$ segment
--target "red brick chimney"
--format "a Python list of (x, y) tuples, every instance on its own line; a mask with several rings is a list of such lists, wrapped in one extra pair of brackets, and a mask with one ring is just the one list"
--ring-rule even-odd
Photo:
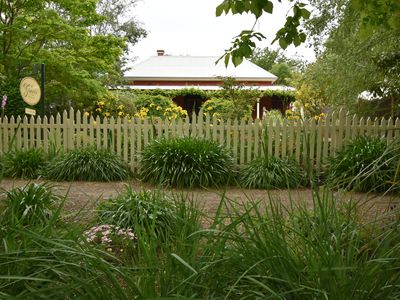
[(164, 50), (157, 50), (157, 55), (160, 56), (164, 56), (165, 52)]

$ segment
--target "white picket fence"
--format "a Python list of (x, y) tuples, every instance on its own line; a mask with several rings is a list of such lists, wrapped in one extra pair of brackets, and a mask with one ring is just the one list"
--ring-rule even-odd
[(320, 169), (324, 162), (345, 144), (356, 136), (364, 134), (384, 138), (388, 143), (400, 137), (400, 120), (360, 118), (342, 111), (328, 115), (323, 121), (317, 121), (313, 119), (302, 121), (295, 121), (285, 120), (281, 122), (272, 119), (254, 120), (236, 120), (220, 121), (207, 115), (203, 118), (193, 115), (192, 120), (188, 118), (170, 121), (158, 119), (122, 118), (95, 118), (84, 115), (79, 111), (71, 110), (55, 116), (43, 117), (4, 118), (0, 123), (0, 152), (8, 152), (12, 147), (23, 148), (40, 147), (47, 151), (52, 148), (60, 148), (67, 150), (90, 145), (110, 149), (123, 158), (134, 169), (138, 169), (140, 156), (144, 147), (155, 139), (188, 136), (210, 139), (224, 145), (232, 154), (237, 164), (241, 166), (262, 155), (271, 155), (279, 157), (292, 156), (302, 164), (312, 164), (316, 169)]

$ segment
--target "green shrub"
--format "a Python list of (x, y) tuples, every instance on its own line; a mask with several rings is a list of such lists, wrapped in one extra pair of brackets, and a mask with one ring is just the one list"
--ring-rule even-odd
[(144, 191), (136, 192), (130, 188), (128, 188), (123, 193), (119, 194), (116, 198), (108, 200), (100, 204), (98, 208), (98, 224), (110, 224), (115, 225), (121, 228), (129, 228), (134, 229), (134, 231), (138, 230), (138, 226), (146, 229), (146, 232), (150, 233), (154, 233), (158, 236), (164, 236), (173, 229), (176, 221), (173, 210), (172, 200), (159, 192)]
[(348, 190), (354, 190), (362, 192), (375, 191), (373, 192), (384, 191), (392, 188), (392, 182), (395, 176), (395, 170), (397, 166), (398, 154), (396, 154), (399, 150), (392, 149), (386, 145), (386, 141), (374, 137), (361, 136), (353, 140), (337, 153), (335, 157), (329, 159), (328, 165), (326, 166), (327, 174), (327, 180), (328, 184), (336, 188), (342, 188)]
[(144, 181), (153, 183), (179, 187), (199, 187), (220, 186), (228, 183), (232, 172), (232, 160), (223, 146), (212, 141), (192, 138), (175, 138), (156, 141), (146, 147), (142, 152), (140, 176)]
[(211, 117), (215, 117), (224, 119), (225, 120), (232, 117), (232, 113), (235, 108), (234, 109), (234, 104), (232, 101), (224, 99), (218, 98), (213, 98), (208, 100), (202, 105), (202, 109), (204, 114), (210, 114)]
[(273, 124), (275, 124), (279, 122), (279, 124), (282, 124), (284, 120), (284, 116), (283, 116), (281, 111), (276, 109), (271, 109), (273, 110), (266, 111), (265, 115), (264, 117), (266, 118), (268, 123), (267, 124), (272, 120)]
[(45, 177), (51, 180), (60, 181), (122, 181), (127, 179), (130, 174), (129, 167), (117, 156), (107, 149), (97, 149), (93, 147), (86, 147), (72, 150), (51, 162), (44, 171)]
[(158, 117), (163, 119), (167, 118), (170, 120), (179, 118), (187, 116), (187, 111), (178, 106), (170, 99), (164, 96), (160, 95), (138, 95), (134, 102), (136, 109), (135, 117), (139, 117), (143, 119), (147, 117)]
[(24, 110), (26, 107), (33, 108), (35, 107), (29, 106), (23, 101), (21, 96), (19, 88), (20, 80), (16, 79), (9, 79), (3, 80), (0, 73), (0, 98), (4, 95), (8, 96), (7, 103), (5, 109), (5, 115), (9, 117), (13, 116), (15, 117), (19, 116), (23, 116), (25, 112)]
[(302, 186), (305, 178), (305, 172), (294, 159), (286, 158), (282, 159), (271, 156), (266, 158), (261, 157), (254, 160), (242, 170), (240, 172), (239, 179), (239, 183), (242, 187), (251, 188), (270, 189), (293, 188)]
[(41, 170), (44, 166), (46, 162), (45, 154), (42, 149), (37, 149), (33, 148), (31, 149), (14, 149), (6, 154), (4, 156), (4, 175), (7, 177), (29, 179), (36, 179), (40, 174)]
[(3, 190), (4, 203), (1, 203), (1, 206), (4, 206), (1, 215), (1, 224), (13, 227), (14, 226), (25, 226), (46, 225), (52, 216), (52, 210), (54, 203), (61, 198), (53, 194), (50, 186), (45, 184), (38, 184), (32, 183), (20, 188), (15, 188), (8, 191)]

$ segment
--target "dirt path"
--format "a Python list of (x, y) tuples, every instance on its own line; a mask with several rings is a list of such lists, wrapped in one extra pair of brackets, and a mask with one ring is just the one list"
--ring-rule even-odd
[[(165, 190), (176, 195), (184, 195), (194, 200), (205, 213), (211, 215), (216, 211), (222, 195), (239, 203), (242, 203), (250, 200), (267, 201), (270, 199), (278, 200), (285, 204), (289, 204), (291, 199), (296, 203), (301, 203), (310, 207), (313, 205), (312, 196), (312, 192), (310, 189), (278, 190), (268, 191), (264, 190), (248, 189), (244, 190), (235, 187), (231, 187), (226, 190), (220, 189), (167, 189)], [(65, 210), (66, 214), (74, 213), (80, 211), (87, 214), (87, 218), (90, 218), (93, 210), (99, 202), (115, 196), (127, 186), (131, 186), (134, 190), (149, 189), (155, 189), (155, 187), (134, 180), (127, 182), (114, 182), (110, 183), (98, 182), (51, 182), (54, 191), (61, 195), (66, 195)], [(355, 200), (362, 204), (364, 213), (371, 216), (379, 214), (393, 204), (398, 205), (400, 202), (400, 197), (388, 195), (376, 195), (356, 193), (337, 193), (336, 198), (340, 201), (347, 201), (351, 199)], [(21, 187), (31, 181), (5, 179), (0, 182), (0, 188), (8, 190), (14, 187)]]

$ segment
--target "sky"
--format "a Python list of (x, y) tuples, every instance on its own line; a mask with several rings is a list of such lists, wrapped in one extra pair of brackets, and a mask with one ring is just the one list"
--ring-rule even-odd
[[(167, 55), (220, 56), (224, 54), (224, 50), (230, 48), (232, 39), (245, 29), (251, 29), (255, 20), (253, 15), (223, 15), (219, 17), (215, 17), (215, 9), (223, 0), (139, 0), (133, 12), (136, 18), (148, 32), (148, 36), (132, 47), (132, 58), (130, 66), (156, 54), (157, 49), (165, 50)], [(281, 28), (285, 21), (285, 17), (290, 9), (289, 5), (276, 2), (273, 15), (265, 14), (255, 26), (255, 30), (262, 32), (268, 39), (264, 42), (259, 44), (260, 47), (270, 46), (274, 48), (278, 47), (277, 43), (270, 45), (277, 31)], [(301, 56), (308, 60), (313, 60), (314, 56), (312, 49), (302, 46), (296, 48), (292, 46), (284, 52), (289, 56)]]

